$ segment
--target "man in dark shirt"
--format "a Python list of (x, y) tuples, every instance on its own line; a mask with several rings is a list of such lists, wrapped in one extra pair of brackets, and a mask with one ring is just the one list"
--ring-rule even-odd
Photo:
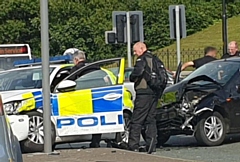
[(216, 60), (217, 49), (214, 47), (209, 47), (211, 46), (207, 47), (204, 50), (204, 54), (205, 56), (201, 58), (196, 59), (192, 61), (187, 62), (183, 64), (181, 69), (182, 71), (186, 68), (190, 66), (194, 67), (196, 69), (209, 62)]
[[(129, 150), (134, 151), (139, 151), (139, 143), (141, 131), (144, 124), (146, 124), (147, 128), (146, 133), (146, 149), (151, 151), (151, 152), (156, 150), (156, 142), (157, 144), (156, 138), (157, 134), (156, 119), (156, 115), (157, 97), (153, 90), (149, 87), (147, 73), (149, 74), (151, 71), (152, 58), (152, 54), (148, 51), (146, 45), (141, 42), (137, 42), (133, 47), (134, 53), (137, 57), (136, 63), (132, 72), (130, 76), (130, 82), (134, 82), (134, 86), (136, 93), (136, 98), (134, 102), (134, 107), (130, 124), (129, 137), (129, 143), (128, 141)], [(153, 145), (151, 143), (153, 138)]]
[(228, 46), (229, 53), (224, 54), (221, 58), (222, 59), (228, 58), (236, 56), (240, 56), (240, 51), (238, 49), (238, 45), (236, 41), (233, 41), (229, 43)]

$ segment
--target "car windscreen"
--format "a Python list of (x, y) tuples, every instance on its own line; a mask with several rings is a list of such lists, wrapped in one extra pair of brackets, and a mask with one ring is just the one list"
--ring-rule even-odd
[[(37, 88), (42, 88), (42, 68), (35, 68), (33, 69), (27, 69), (21, 70), (7, 71), (0, 73), (0, 91), (20, 90), (21, 90)], [(51, 67), (50, 68), (50, 75), (55, 68)]]
[[(202, 75), (205, 75), (215, 81), (222, 85), (226, 84), (233, 76), (238, 70), (239, 68), (239, 63), (231, 62), (214, 61), (206, 64), (197, 69), (186, 77), (186, 78), (183, 79), (183, 81), (189, 80)], [(203, 80), (204, 81), (198, 81), (199, 84), (203, 84), (207, 82)]]

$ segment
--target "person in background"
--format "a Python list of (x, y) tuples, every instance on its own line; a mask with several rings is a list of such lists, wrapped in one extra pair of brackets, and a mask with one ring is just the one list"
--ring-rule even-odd
[(238, 45), (236, 41), (231, 41), (228, 45), (228, 47), (229, 53), (224, 54), (221, 58), (222, 59), (228, 58), (236, 56), (240, 56), (240, 52), (238, 48)]
[[(73, 52), (71, 55), (72, 55), (74, 65), (71, 70), (70, 73), (71, 74), (78, 70), (79, 69), (85, 66), (86, 62), (85, 52), (82, 51), (77, 49), (73, 49), (72, 53)], [(73, 75), (69, 78), (68, 79), (72, 80), (76, 80), (78, 77), (77, 73)]]
[[(70, 72), (70, 76), (72, 74), (74, 74), (67, 79), (72, 80), (74, 81), (79, 77), (77, 71), (76, 73), (74, 72), (81, 68), (85, 66), (87, 62), (86, 59), (85, 52), (80, 50), (76, 48), (70, 48), (65, 51), (63, 55), (68, 55), (68, 54), (72, 56), (74, 65)], [(94, 134), (93, 133), (92, 138), (90, 145), (90, 148), (96, 148), (100, 147), (101, 135), (102, 134)], [(84, 74), (91, 72), (95, 70), (99, 70), (99, 67), (98, 67), (91, 69), (87, 70)]]
[(181, 71), (182, 71), (188, 67), (194, 67), (196, 69), (207, 63), (212, 61), (217, 60), (216, 57), (217, 53), (217, 49), (214, 47), (209, 46), (205, 48), (204, 51), (204, 57), (199, 58), (192, 61), (187, 62), (182, 65)]

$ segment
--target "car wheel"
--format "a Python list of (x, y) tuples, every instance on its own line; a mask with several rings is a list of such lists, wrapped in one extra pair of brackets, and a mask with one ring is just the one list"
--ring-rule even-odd
[(131, 113), (127, 112), (125, 112), (123, 113), (124, 117), (124, 132), (118, 133), (117, 132), (115, 140), (112, 145), (114, 147), (126, 148), (127, 146), (129, 135), (129, 127), (131, 119)]
[(226, 125), (224, 121), (224, 119), (221, 114), (217, 112), (212, 112), (214, 113), (206, 113), (201, 116), (200, 120), (197, 125), (195, 135), (195, 137), (199, 144), (203, 145), (212, 146), (216, 146), (222, 144), (223, 140), (224, 141), (226, 133)]
[[(162, 146), (169, 140), (170, 136), (170, 134), (168, 133), (163, 132), (159, 131), (158, 132), (157, 139), (157, 143), (156, 147), (158, 147)], [(143, 138), (146, 142), (146, 131), (144, 127), (141, 132)]]
[[(26, 153), (35, 152), (42, 152), (44, 149), (44, 140), (43, 121), (43, 114), (39, 112), (35, 111), (31, 111), (24, 114), (29, 116), (29, 131), (27, 140), (21, 141), (21, 144), (22, 152)], [(54, 124), (51, 121), (51, 126), (52, 126), (51, 130), (51, 134), (53, 145), (54, 146), (55, 139), (56, 137), (56, 133)]]
[(155, 147), (160, 147), (164, 145), (169, 139), (171, 136), (169, 133), (165, 133), (158, 131), (157, 142), (157, 146)]

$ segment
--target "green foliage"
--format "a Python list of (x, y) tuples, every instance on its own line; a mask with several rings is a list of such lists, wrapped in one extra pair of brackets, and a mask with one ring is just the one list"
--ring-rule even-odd
[[(91, 60), (96, 60), (122, 56), (126, 56), (126, 44), (116, 45), (109, 45), (105, 44), (105, 31), (112, 29), (112, 11), (128, 11), (139, 10), (143, 11), (144, 17), (144, 30), (146, 42), (151, 50), (155, 50), (169, 45), (173, 43), (173, 41), (169, 39), (169, 27), (168, 6), (172, 4), (184, 4), (186, 7), (187, 34), (190, 35), (207, 27), (213, 24), (221, 18), (221, 1), (214, 1), (174, 0), (130, 0), (126, 1), (122, 0), (91, 0), (87, 1), (81, 0), (49, 0), (49, 30), (50, 52), (51, 55), (58, 55), (63, 53), (68, 48), (74, 47), (79, 48), (87, 52), (88, 56)], [(2, 0), (0, 6), (0, 44), (11, 43), (27, 43), (31, 45), (33, 55), (40, 56), (41, 51), (40, 22), (40, 0), (16, 0), (12, 1), (8, 0)], [(233, 2), (228, 4), (228, 16), (230, 17), (240, 13), (240, 2)]]

